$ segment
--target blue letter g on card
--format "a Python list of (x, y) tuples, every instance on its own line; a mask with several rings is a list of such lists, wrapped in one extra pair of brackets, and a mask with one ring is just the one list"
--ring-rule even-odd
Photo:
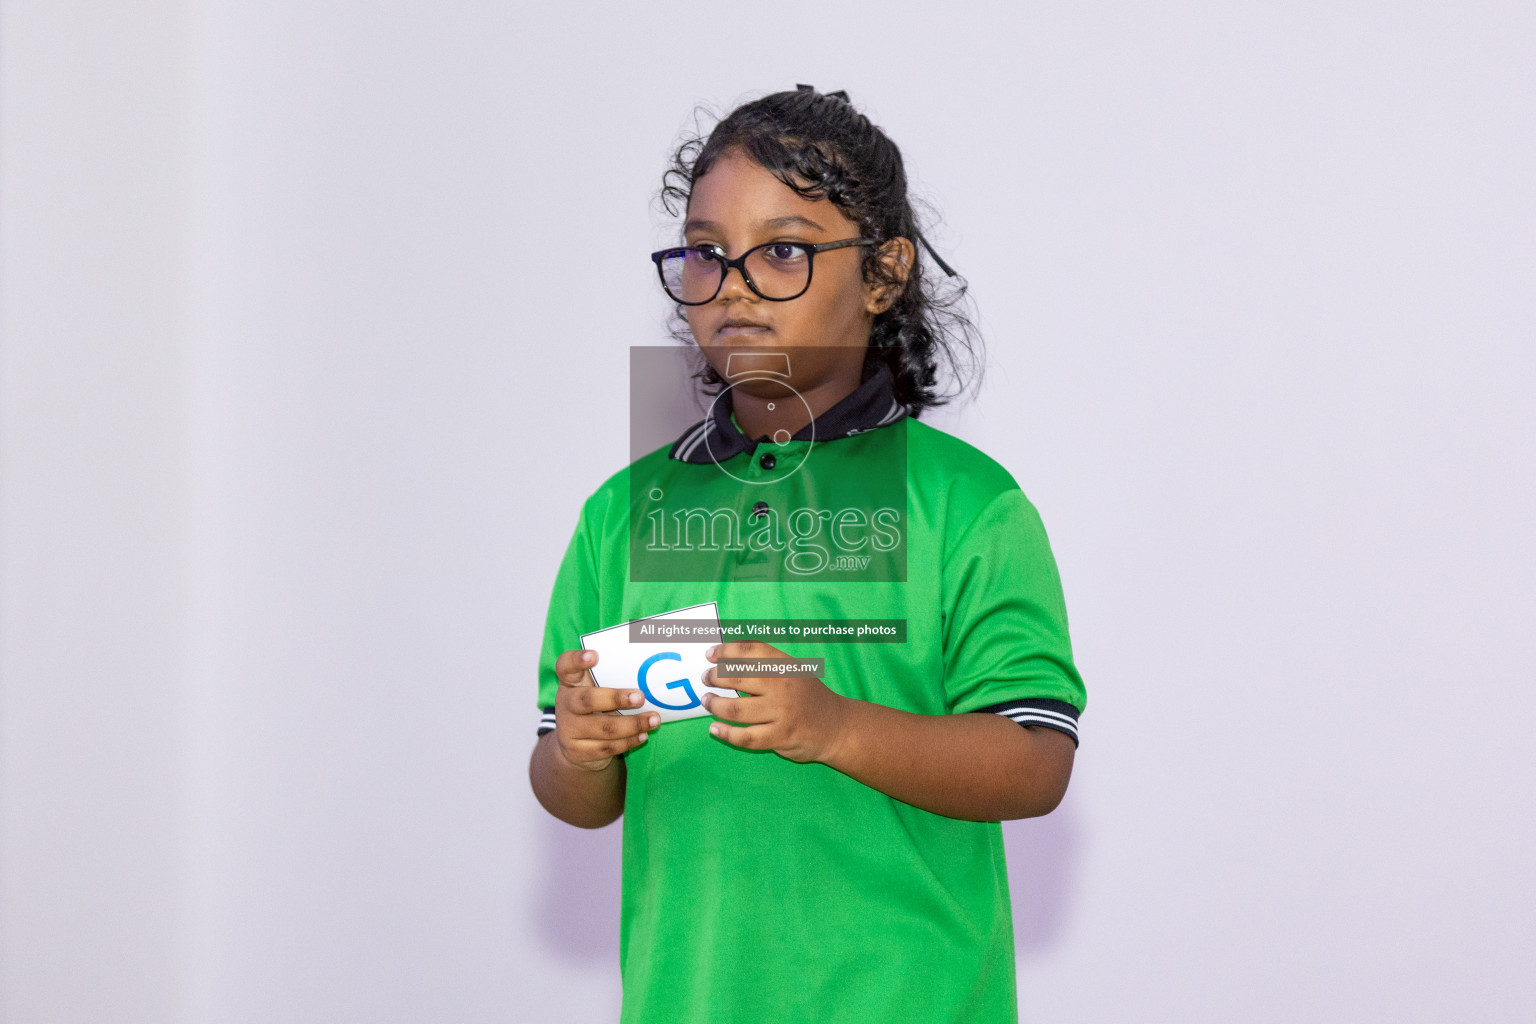
[(686, 710), (700, 705), (701, 701), (695, 692), (689, 679), (681, 678), (664, 684), (666, 689), (680, 689), (688, 696), (688, 703), (672, 704), (659, 700), (648, 685), (648, 672), (655, 663), (662, 660), (682, 661), (681, 655), (673, 652), (663, 652), (651, 656), (642, 663), (638, 672), (638, 680), (639, 686), (649, 702), (658, 707), (671, 710)]

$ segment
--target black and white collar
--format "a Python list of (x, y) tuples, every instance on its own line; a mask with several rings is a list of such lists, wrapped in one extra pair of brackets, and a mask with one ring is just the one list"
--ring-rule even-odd
[[(792, 436), (791, 440), (823, 442), (867, 432), (893, 423), (910, 414), (910, 409), (895, 398), (891, 371), (883, 361), (867, 369), (859, 387)], [(742, 452), (751, 453), (768, 438), (750, 439), (738, 429), (732, 418), (731, 395), (729, 390), (714, 403), (709, 417), (689, 427), (669, 450), (669, 458), (695, 464), (722, 462)]]

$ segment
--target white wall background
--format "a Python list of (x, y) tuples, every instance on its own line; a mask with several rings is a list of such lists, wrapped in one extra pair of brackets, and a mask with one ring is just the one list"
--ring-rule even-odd
[(697, 100), (717, 107), (800, 82), (847, 90), (902, 146), (918, 183), (946, 215), (937, 240), (972, 282), (993, 362), (979, 402), (939, 420), (999, 458), (1043, 510), (1061, 564), (1090, 705), (1073, 789), (1056, 815), (1008, 825), (1025, 1021), (1528, 1021), (1536, 1017), (1536, 629), (1536, 290), (1536, 14), (1524, 3), (1081, 4), (738, 6), (151, 0), (111, 5), (10, 0), (0, 11), (0, 1005), (5, 1022), (611, 1021), (617, 1009), (617, 828), (586, 834), (543, 816), (527, 786), (536, 651), (549, 585), (581, 500), (624, 460), (627, 346), (658, 342), (663, 311), (645, 255), (665, 234), (649, 203), (669, 149)]

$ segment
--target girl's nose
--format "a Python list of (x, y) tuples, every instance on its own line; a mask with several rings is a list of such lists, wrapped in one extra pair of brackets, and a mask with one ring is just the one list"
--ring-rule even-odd
[(717, 295), (717, 299), (738, 298), (756, 298), (755, 294), (746, 282), (745, 269), (740, 267), (727, 267), (725, 271), (725, 278)]

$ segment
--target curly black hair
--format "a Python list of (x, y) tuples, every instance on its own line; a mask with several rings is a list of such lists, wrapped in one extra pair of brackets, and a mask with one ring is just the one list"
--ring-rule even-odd
[[(874, 318), (865, 365), (882, 360), (891, 368), (896, 397), (916, 416), (957, 396), (980, 379), (983, 355), (980, 336), (967, 309), (967, 286), (933, 251), (923, 236), (908, 188), (901, 152), (886, 134), (849, 103), (845, 91), (822, 94), (805, 84), (794, 90), (774, 93), (735, 108), (707, 134), (690, 134), (676, 147), (658, 197), (667, 214), (674, 217), (687, 210), (693, 187), (723, 153), (738, 148), (806, 199), (828, 198), (859, 226), (860, 236), (882, 242), (902, 237), (924, 246), (948, 277), (938, 280), (926, 273), (920, 259), (911, 267), (896, 303)], [(895, 284), (891, 270), (873, 246), (862, 248), (864, 280), (872, 284)], [(695, 375), (712, 394), (725, 383), (706, 362)], [(673, 335), (684, 342), (692, 340), (680, 305), (670, 321)], [(939, 372), (942, 360), (953, 383), (953, 390), (939, 391)]]

